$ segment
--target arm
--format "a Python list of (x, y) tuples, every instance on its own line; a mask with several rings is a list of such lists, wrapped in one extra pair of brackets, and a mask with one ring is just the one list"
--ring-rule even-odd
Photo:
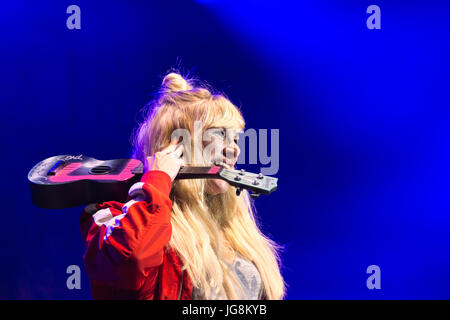
[(150, 273), (155, 273), (163, 260), (163, 248), (170, 241), (172, 231), (170, 221), (172, 203), (169, 198), (171, 186), (171, 177), (163, 171), (149, 171), (143, 175), (141, 182), (135, 184), (130, 188), (128, 202), (124, 204), (113, 201), (87, 206), (81, 215), (81, 231), (86, 248), (84, 258), (86, 270), (90, 279), (108, 284), (115, 287), (127, 290), (136, 290), (140, 288)]

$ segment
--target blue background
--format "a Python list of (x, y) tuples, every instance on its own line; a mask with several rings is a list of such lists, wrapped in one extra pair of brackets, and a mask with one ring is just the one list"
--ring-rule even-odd
[[(74, 1), (4, 1), (0, 6), (0, 43), (3, 170), (0, 287), (0, 299), (90, 299), (89, 282), (83, 269), (81, 290), (68, 290), (66, 268), (74, 264), (82, 267), (83, 246), (79, 230), (80, 207), (66, 210), (44, 210), (31, 205), (27, 176), (28, 170), (42, 159), (59, 154), (83, 154), (99, 159), (127, 158), (130, 152), (130, 134), (139, 119), (139, 112), (158, 87), (164, 74), (173, 67), (192, 74), (224, 92), (242, 109), (248, 128), (280, 130), (279, 190), (267, 197), (261, 196), (256, 203), (264, 231), (284, 247), (282, 272), (288, 285), (287, 299), (450, 299), (450, 162), (449, 35), (448, 2), (390, 1), (220, 1)], [(68, 30), (66, 9), (71, 3), (81, 7), (81, 30)], [(381, 30), (368, 30), (366, 9), (371, 3), (381, 7)], [(366, 268), (373, 263), (381, 268), (381, 290), (368, 290)], [(257, 171), (260, 166), (247, 166), (251, 170)]]

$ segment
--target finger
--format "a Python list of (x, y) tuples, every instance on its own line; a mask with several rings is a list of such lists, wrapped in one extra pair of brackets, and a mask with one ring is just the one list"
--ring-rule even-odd
[(171, 143), (173, 142), (178, 143), (182, 141), (183, 140), (183, 136), (176, 136), (171, 138)]
[(161, 150), (162, 153), (165, 154), (172, 152), (176, 147), (178, 142), (176, 141), (178, 140), (172, 140), (169, 145)]
[(174, 151), (174, 155), (178, 158), (182, 156), (180, 155), (182, 155), (184, 150), (184, 146), (181, 144), (179, 145), (178, 145)]

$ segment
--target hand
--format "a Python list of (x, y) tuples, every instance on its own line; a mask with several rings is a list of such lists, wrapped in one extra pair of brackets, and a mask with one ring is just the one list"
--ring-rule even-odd
[(181, 166), (184, 166), (184, 161), (182, 157), (184, 146), (177, 141), (178, 140), (173, 140), (167, 147), (158, 152), (151, 156), (147, 157), (147, 166), (146, 164), (147, 171), (157, 170), (165, 172), (170, 176), (172, 181), (174, 180), (177, 175), (179, 171)]

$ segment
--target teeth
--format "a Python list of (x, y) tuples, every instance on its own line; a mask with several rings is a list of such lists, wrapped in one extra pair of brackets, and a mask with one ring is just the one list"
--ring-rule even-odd
[(221, 161), (217, 161), (216, 160), (215, 165), (226, 167), (227, 169), (231, 169), (231, 166), (230, 165), (225, 163)]

